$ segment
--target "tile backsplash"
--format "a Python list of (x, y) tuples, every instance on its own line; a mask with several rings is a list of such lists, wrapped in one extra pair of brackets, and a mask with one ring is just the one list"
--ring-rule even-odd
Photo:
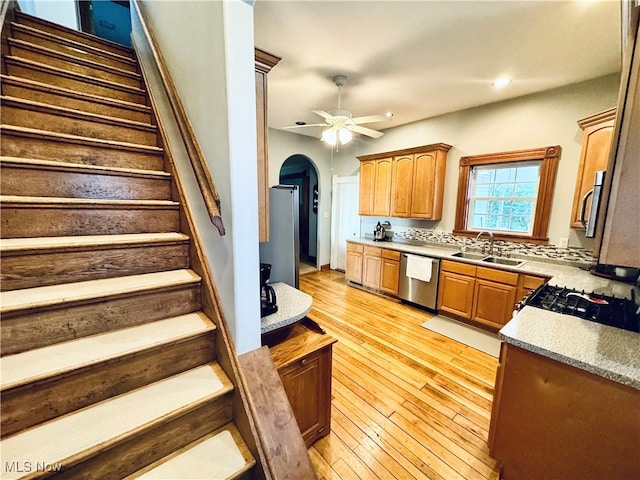
[[(563, 248), (550, 245), (541, 245), (530, 243), (522, 243), (496, 240), (494, 244), (494, 254), (500, 247), (502, 256), (510, 256), (516, 258), (536, 260), (573, 266), (582, 266), (586, 267), (597, 263), (597, 259), (593, 257), (591, 250), (573, 247)], [(468, 251), (479, 252), (486, 243), (486, 236), (479, 239), (456, 236), (449, 233), (434, 230), (418, 228), (408, 228), (404, 229), (394, 230), (394, 238), (412, 240), (416, 240), (430, 244), (455, 248), (461, 248), (464, 243)]]

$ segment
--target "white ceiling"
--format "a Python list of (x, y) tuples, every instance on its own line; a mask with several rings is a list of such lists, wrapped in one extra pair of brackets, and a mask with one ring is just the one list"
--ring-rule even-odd
[[(277, 130), (301, 120), (309, 124), (323, 121), (309, 109), (331, 110), (337, 107), (338, 89), (331, 79), (339, 73), (349, 77), (342, 95), (342, 108), (352, 111), (354, 117), (394, 112), (393, 120), (366, 126), (380, 130), (451, 112), (575, 83), (617, 72), (620, 68), (620, 5), (618, 0), (485, 1), (301, 0), (256, 0), (254, 8), (255, 46), (283, 58), (268, 76), (268, 124)], [(508, 87), (498, 90), (490, 84), (498, 76), (508, 76), (514, 79)], [(319, 137), (322, 129), (309, 127), (295, 132)]]

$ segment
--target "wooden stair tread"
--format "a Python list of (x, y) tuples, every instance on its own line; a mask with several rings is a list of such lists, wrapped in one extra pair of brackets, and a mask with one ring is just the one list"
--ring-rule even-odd
[(178, 202), (166, 200), (130, 200), (108, 199), (63, 198), (57, 197), (35, 197), (4, 195), (0, 195), (0, 203), (7, 205), (35, 205), (78, 206), (85, 206), (126, 207), (155, 207), (178, 207)]
[[(185, 372), (91, 406), (13, 435), (0, 442), (2, 461), (17, 461), (21, 463), (37, 459), (48, 464), (61, 463), (67, 467), (97, 453), (110, 445), (122, 440), (124, 436), (166, 421), (168, 416), (175, 416), (197, 405), (228, 393), (233, 388), (230, 382), (217, 363), (212, 363)], [(3, 479), (19, 478), (23, 473), (15, 472), (3, 472)]]
[[(73, 29), (45, 19), (33, 16), (29, 14), (19, 11), (15, 12), (16, 21), (23, 25), (25, 21), (38, 24), (41, 26), (51, 28), (59, 32), (63, 32), (69, 34), (75, 39), (82, 40), (86, 40), (91, 42), (100, 44), (106, 47), (114, 48), (125, 53), (133, 58), (134, 52), (132, 48), (97, 36)], [(66, 39), (70, 37), (62, 37)]]
[(85, 59), (45, 47), (26, 41), (14, 38), (9, 38), (8, 42), (10, 46), (17, 45), (27, 50), (36, 51), (49, 57), (57, 58), (71, 64), (75, 64), (90, 67), (96, 70), (100, 70), (136, 80), (140, 82), (141, 75), (137, 73)]
[(166, 179), (172, 177), (169, 172), (154, 170), (149, 170), (86, 164), (82, 164), (18, 157), (0, 156), (0, 164), (4, 166), (16, 165), (28, 167), (37, 167), (47, 169), (79, 171), (97, 173), (120, 174), (150, 177), (154, 177)]
[(77, 118), (107, 124), (115, 124), (125, 126), (129, 128), (156, 132), (156, 126), (150, 124), (92, 113), (67, 108), (29, 100), (8, 96), (1, 95), (0, 102), (7, 106), (16, 106), (20, 108), (32, 110), (48, 111), (58, 115)]
[(133, 234), (81, 236), (49, 237), (22, 238), (8, 239), (0, 239), (0, 251), (4, 255), (14, 252), (26, 252), (30, 251), (39, 252), (45, 250), (63, 250), (83, 248), (102, 247), (111, 247), (140, 244), (160, 244), (180, 242), (185, 242), (189, 240), (188, 236), (184, 234), (175, 232), (168, 232), (166, 233), (155, 233)]
[(216, 328), (203, 313), (192, 313), (94, 335), (6, 356), (0, 358), (0, 370), (2, 374), (0, 384), (2, 390), (30, 383), (56, 375), (60, 375), (82, 367), (162, 344), (166, 344), (201, 333), (213, 330)]
[(26, 65), (38, 70), (51, 72), (61, 76), (69, 77), (104, 86), (116, 89), (128, 91), (137, 94), (142, 95), (146, 94), (145, 90), (135, 86), (128, 85), (113, 81), (90, 76), (52, 66), (20, 57), (11, 55), (6, 55), (4, 58), (6, 63), (13, 63)]
[(105, 97), (48, 84), (20, 77), (6, 75), (2, 74), (0, 80), (5, 84), (9, 82), (16, 84), (21, 84), (28, 87), (44, 91), (49, 91), (72, 97), (88, 100), (104, 104), (115, 105), (124, 108), (139, 110), (147, 113), (151, 111), (151, 107), (143, 104), (127, 102), (127, 101)]
[(0, 313), (56, 305), (93, 299), (133, 293), (161, 287), (185, 285), (200, 282), (200, 277), (191, 270), (183, 269), (152, 273), (78, 282), (2, 292), (0, 292)]
[(105, 147), (110, 147), (121, 148), (159, 154), (163, 152), (161, 148), (154, 146), (150, 146), (117, 141), (99, 139), (90, 137), (86, 137), (39, 130), (23, 127), (2, 124), (0, 127), (1, 130), (24, 135), (36, 137), (48, 137), (62, 141), (97, 145)]
[(21, 31), (28, 34), (46, 39), (72, 48), (107, 57), (132, 66), (136, 67), (136, 62), (133, 58), (120, 55), (114, 52), (109, 51), (67, 38), (22, 24), (14, 22), (11, 22), (12, 29)]
[(185, 480), (218, 479), (236, 478), (254, 465), (255, 461), (241, 437), (236, 427), (232, 424), (227, 424), (201, 439), (187, 446), (165, 459), (160, 460), (142, 471), (129, 476), (127, 480), (137, 479), (170, 480), (178, 479)]

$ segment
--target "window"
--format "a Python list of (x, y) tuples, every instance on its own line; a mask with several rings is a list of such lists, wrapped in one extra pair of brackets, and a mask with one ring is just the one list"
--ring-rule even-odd
[(508, 152), (460, 158), (458, 202), (454, 234), (473, 235), (480, 231), (489, 230), (499, 237), (518, 240), (519, 239), (541, 243), (547, 242), (548, 223), (558, 158), (561, 150), (559, 146), (537, 149)]

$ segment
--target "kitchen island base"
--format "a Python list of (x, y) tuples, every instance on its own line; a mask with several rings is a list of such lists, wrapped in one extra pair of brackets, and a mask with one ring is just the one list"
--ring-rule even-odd
[(638, 477), (640, 470), (640, 390), (557, 361), (507, 343), (502, 343), (489, 435), (490, 454), (502, 467), (502, 479), (507, 480), (530, 479), (591, 479), (626, 480)]

